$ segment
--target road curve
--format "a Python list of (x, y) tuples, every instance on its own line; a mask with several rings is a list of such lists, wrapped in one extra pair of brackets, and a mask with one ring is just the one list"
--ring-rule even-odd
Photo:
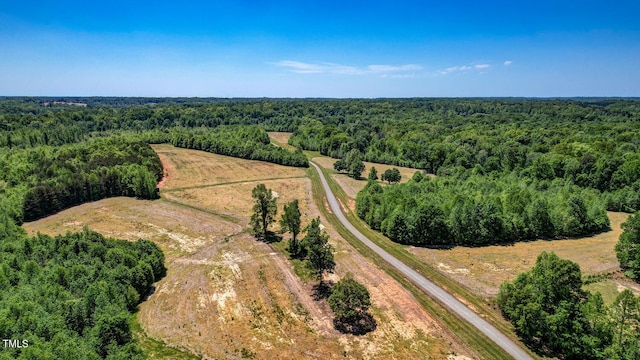
[(480, 331), (492, 340), (510, 355), (519, 360), (532, 359), (521, 347), (453, 296), (381, 248), (356, 229), (346, 218), (335, 196), (330, 189), (326, 179), (320, 168), (315, 163), (309, 162), (317, 171), (325, 191), (330, 208), (339, 220), (353, 235), (370, 248), (377, 254), (407, 277), (411, 281), (428, 295), (450, 310), (457, 314), (459, 317), (473, 325)]

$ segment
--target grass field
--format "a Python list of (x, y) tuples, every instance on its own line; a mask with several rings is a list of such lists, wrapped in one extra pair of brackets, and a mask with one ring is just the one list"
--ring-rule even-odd
[[(357, 194), (367, 183), (366, 177), (368, 176), (371, 167), (375, 167), (378, 173), (378, 177), (380, 178), (383, 172), (389, 169), (396, 168), (400, 171), (401, 177), (401, 183), (408, 182), (416, 171), (421, 171), (423, 170), (413, 168), (401, 167), (368, 162), (364, 162), (365, 166), (365, 170), (362, 174), (363, 179), (356, 180), (344, 174), (332, 173), (332, 177), (339, 183), (341, 187), (350, 198), (355, 199)], [(317, 164), (327, 169), (333, 170), (333, 165), (337, 159), (324, 156), (319, 156), (312, 159)], [(385, 184), (382, 181), (381, 184)]]
[(296, 149), (292, 146), (288, 144), (288, 141), (292, 134), (293, 133), (283, 132), (268, 132), (269, 137), (270, 137), (272, 142), (288, 150), (294, 150)]
[(298, 197), (304, 215), (303, 224), (320, 213), (310, 193), (311, 186), (304, 170), (265, 163), (231, 158), (192, 150), (179, 149), (165, 145), (153, 145), (166, 168), (168, 177), (161, 184), (163, 200), (147, 201), (119, 197), (81, 205), (24, 226), (28, 232), (55, 234), (79, 230), (85, 225), (106, 235), (133, 240), (142, 237), (154, 241), (166, 252), (168, 275), (156, 284), (156, 291), (141, 305), (137, 317), (136, 335), (154, 358), (189, 358), (189, 354), (204, 358), (324, 358), (382, 359), (445, 358), (452, 353), (476, 356), (446, 334), (409, 292), (372, 262), (364, 258), (330, 226), (326, 229), (336, 250), (336, 272), (327, 279), (336, 281), (349, 271), (370, 290), (372, 298), (372, 312), (378, 323), (377, 330), (363, 336), (344, 335), (333, 329), (331, 312), (325, 301), (315, 301), (312, 296), (313, 281), (303, 282), (295, 274), (294, 267), (282, 252), (282, 244), (271, 245), (256, 241), (247, 231), (251, 188), (261, 181), (277, 192), (280, 211), (284, 202)]
[(553, 251), (559, 256), (573, 261), (579, 264), (584, 276), (604, 274), (604, 279), (600, 282), (589, 285), (590, 289), (603, 292), (605, 300), (612, 301), (615, 293), (627, 287), (635, 291), (640, 290), (619, 273), (619, 265), (614, 250), (621, 231), (620, 225), (630, 215), (623, 213), (608, 212), (612, 230), (589, 237), (563, 240), (541, 240), (526, 242), (520, 242), (510, 245), (501, 245), (475, 248), (457, 247), (450, 249), (434, 249), (409, 247), (409, 250), (419, 258), (446, 273), (475, 292), (490, 297), (496, 296), (500, 285), (505, 281), (512, 281), (519, 274), (532, 268), (538, 255), (544, 251)]
[[(563, 240), (542, 240), (476, 248), (456, 247), (449, 249), (438, 249), (407, 246), (405, 248), (419, 259), (467, 288), (473, 293), (485, 298), (495, 298), (503, 281), (512, 281), (519, 274), (532, 268), (536, 258), (542, 251), (554, 251), (558, 256), (572, 260), (580, 265), (584, 276), (603, 275), (601, 280), (585, 287), (590, 290), (602, 292), (605, 301), (612, 301), (619, 292), (627, 288), (640, 295), (640, 286), (621, 275), (614, 249), (622, 230), (620, 226), (630, 214), (609, 212), (612, 230), (589, 237)], [(344, 192), (350, 209), (354, 210), (356, 193), (366, 184), (366, 180), (355, 180), (344, 175), (333, 173), (332, 177)], [(332, 169), (335, 159), (327, 157), (314, 157), (313, 161), (328, 169)], [(412, 176), (414, 169), (406, 168), (398, 168), (401, 172), (404, 181), (408, 181), (408, 176)], [(378, 164), (374, 164), (379, 171), (384, 168)], [(385, 165), (388, 169), (392, 166)]]

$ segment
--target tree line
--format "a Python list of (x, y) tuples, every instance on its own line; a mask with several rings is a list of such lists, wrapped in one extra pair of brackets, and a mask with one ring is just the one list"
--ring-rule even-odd
[(408, 183), (382, 187), (378, 182), (370, 181), (356, 197), (356, 213), (374, 229), (381, 231), (391, 239), (401, 243), (419, 245), (459, 245), (474, 246), (539, 238), (572, 237), (603, 231), (609, 228), (609, 222), (603, 201), (595, 190), (581, 188), (567, 181), (544, 182), (524, 179), (516, 176), (489, 177), (463, 172), (454, 176), (432, 179), (417, 173)]
[(260, 160), (288, 166), (303, 167), (309, 166), (306, 156), (300, 151), (292, 152), (272, 144), (265, 130), (256, 126), (222, 126), (211, 129), (196, 129), (176, 128), (165, 131), (158, 130), (146, 132), (140, 135), (142, 139), (150, 143), (170, 143), (177, 147), (206, 151), (217, 154), (253, 160)]
[(73, 144), (56, 147), (45, 146), (29, 149), (16, 149), (6, 152), (4, 156), (0, 156), (0, 179), (3, 185), (0, 189), (6, 195), (0, 203), (4, 210), (10, 213), (18, 223), (25, 221), (31, 221), (57, 212), (63, 209), (86, 202), (114, 196), (133, 196), (146, 199), (158, 198), (156, 186), (162, 175), (162, 166), (156, 153), (146, 143), (121, 137), (97, 139), (83, 143)]

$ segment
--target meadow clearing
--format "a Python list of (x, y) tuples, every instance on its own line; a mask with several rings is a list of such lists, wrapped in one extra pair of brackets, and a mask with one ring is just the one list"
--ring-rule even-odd
[[(622, 230), (620, 225), (628, 218), (629, 214), (616, 212), (607, 212), (611, 223), (611, 230), (585, 238), (550, 240), (541, 240), (473, 248), (469, 247), (435, 248), (405, 246), (406, 250), (439, 271), (465, 286), (473, 293), (485, 298), (494, 299), (502, 282), (514, 280), (518, 274), (529, 270), (534, 266), (537, 256), (544, 251), (553, 251), (561, 257), (572, 260), (580, 265), (584, 277), (597, 277), (596, 281), (584, 287), (589, 290), (601, 292), (606, 302), (612, 302), (616, 295), (626, 288), (640, 295), (640, 285), (628, 279), (621, 273), (614, 249)], [(346, 195), (349, 209), (354, 211), (356, 194), (366, 185), (366, 179), (356, 180), (344, 174), (333, 173), (332, 177)], [(324, 156), (312, 158), (313, 161), (327, 169), (332, 169), (336, 159)], [(362, 177), (366, 177), (371, 166), (375, 166), (379, 175), (393, 166), (365, 162), (365, 170)], [(418, 169), (398, 167), (402, 176), (401, 182), (407, 182)]]
[[(335, 282), (349, 272), (371, 292), (372, 310), (378, 329), (363, 336), (341, 334), (333, 328), (331, 311), (325, 301), (316, 301), (313, 296), (314, 280), (300, 279), (291, 261), (284, 256), (282, 244), (268, 244), (257, 241), (248, 232), (248, 221), (252, 204), (251, 189), (260, 182), (277, 192), (279, 213), (286, 202), (296, 199), (300, 201), (303, 225), (320, 214), (311, 196), (311, 182), (305, 175), (307, 170), (177, 148), (167, 145), (153, 145), (165, 168), (165, 178), (160, 184), (162, 200), (148, 201), (119, 197), (81, 205), (23, 226), (30, 233), (57, 234), (81, 229), (85, 226), (109, 236), (131, 240), (146, 238), (158, 243), (166, 255), (167, 276), (157, 282), (155, 292), (140, 305), (137, 320), (147, 337), (202, 358), (361, 358), (370, 359), (445, 358), (453, 354), (474, 357), (474, 352), (461, 344), (428, 315), (416, 299), (397, 282), (360, 254), (330, 227), (325, 228), (336, 251), (336, 271), (326, 279)], [(174, 357), (159, 352), (157, 358)]]
[(588, 237), (572, 239), (550, 240), (540, 240), (474, 248), (466, 247), (456, 247), (449, 249), (422, 248), (410, 246), (406, 248), (416, 256), (470, 288), (473, 292), (485, 297), (493, 298), (497, 295), (500, 285), (505, 281), (513, 281), (520, 273), (530, 270), (535, 264), (537, 256), (544, 251), (553, 251), (560, 257), (579, 263), (584, 277), (599, 276), (599, 280), (586, 286), (587, 289), (601, 292), (606, 302), (612, 302), (618, 292), (628, 288), (640, 295), (640, 286), (626, 278), (620, 271), (614, 248), (622, 231), (620, 225), (629, 217), (627, 213), (607, 212), (611, 222), (611, 230)]
[[(424, 170), (412, 168), (395, 166), (368, 162), (364, 162), (365, 166), (365, 170), (362, 174), (362, 178), (357, 180), (350, 177), (343, 173), (337, 173), (331, 174), (331, 177), (338, 183), (349, 198), (354, 199), (359, 191), (367, 184), (367, 177), (372, 166), (375, 167), (380, 178), (383, 172), (389, 169), (396, 168), (400, 171), (401, 177), (401, 183), (407, 182), (411, 179), (415, 172)], [(333, 166), (337, 159), (324, 156), (319, 156), (312, 159), (317, 164), (327, 169), (333, 170)], [(387, 184), (379, 180), (382, 185)], [(428, 174), (428, 176), (435, 176), (432, 174)]]

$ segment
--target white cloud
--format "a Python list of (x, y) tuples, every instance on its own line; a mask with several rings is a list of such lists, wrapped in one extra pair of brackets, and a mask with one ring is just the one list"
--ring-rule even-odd
[(292, 72), (301, 73), (319, 73), (325, 71), (325, 67), (321, 66), (317, 64), (312, 64), (295, 61), (288, 60), (284, 60), (274, 64), (276, 65), (289, 68)]
[(489, 68), (492, 65), (488, 64), (478, 64), (474, 65), (467, 65), (455, 66), (449, 67), (445, 69), (437, 71), (433, 74), (438, 75), (446, 75), (457, 72), (467, 72), (471, 70), (481, 70)]
[[(384, 76), (395, 74), (396, 75), (411, 75), (406, 72), (417, 71), (422, 69), (421, 65), (407, 64), (398, 66), (392, 65), (369, 65), (365, 67), (360, 67), (330, 63), (308, 63), (290, 60), (284, 60), (270, 64), (285, 68), (292, 72), (302, 74), (323, 73), (353, 75), (359, 75), (374, 74)], [(404, 76), (393, 76), (396, 77), (406, 77)]]
[(472, 67), (468, 66), (451, 66), (453, 67), (449, 67), (443, 70), (438, 71), (437, 73), (443, 75), (449, 74), (455, 72), (461, 72), (466, 71), (472, 69)]
[(399, 66), (383, 65), (370, 65), (366, 68), (369, 70), (376, 73), (381, 72), (385, 73), (394, 72), (417, 71), (422, 69), (422, 67), (418, 65), (412, 64), (407, 64)]
[(511, 62), (513, 61), (507, 60), (504, 62), (504, 66), (509, 66), (513, 63)]

